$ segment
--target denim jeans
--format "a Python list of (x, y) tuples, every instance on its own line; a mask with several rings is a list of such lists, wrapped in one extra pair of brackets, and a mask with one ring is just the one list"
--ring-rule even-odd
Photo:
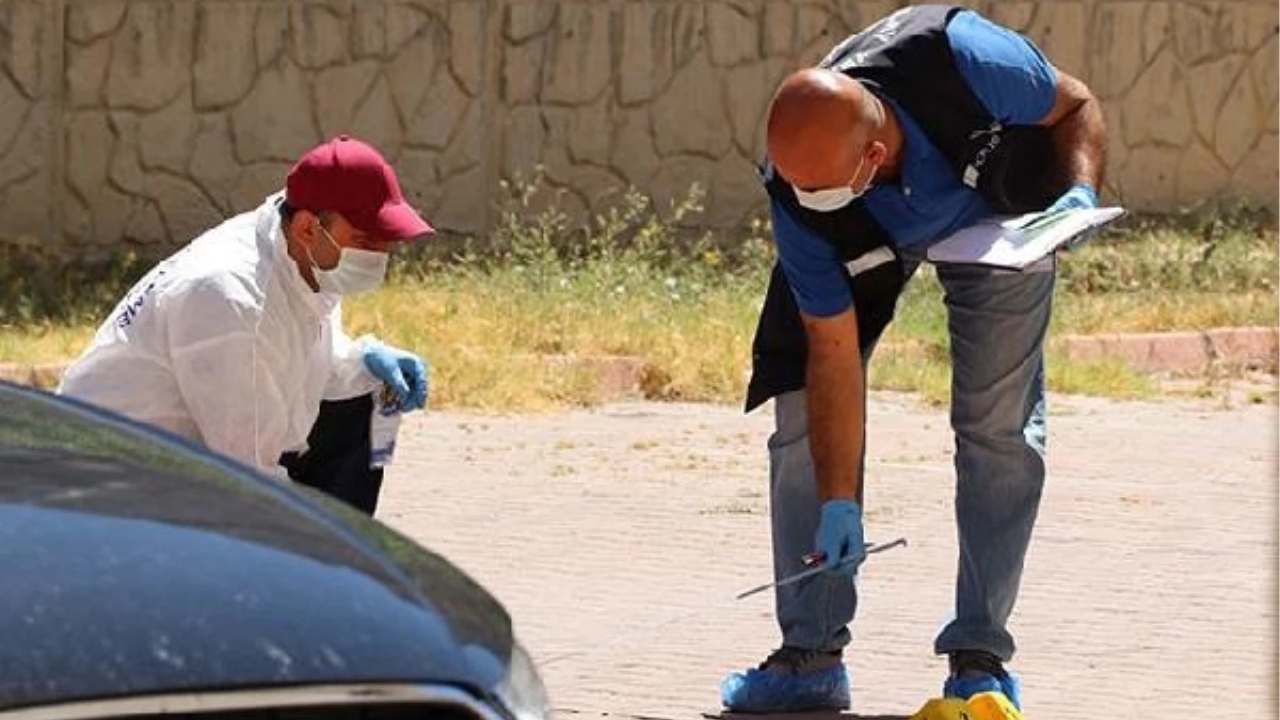
[[(1045, 420), (1043, 346), (1050, 315), (1055, 272), (1052, 258), (1021, 273), (971, 266), (938, 266), (937, 273), (945, 293), (952, 362), (951, 424), (955, 435), (955, 513), (959, 547), (954, 616), (934, 641), (938, 654), (964, 649), (987, 651), (1008, 662), (1016, 647), (1006, 625), (1014, 605), (1044, 483)], [(775, 574), (779, 578), (804, 570), (800, 557), (813, 549), (819, 510), (816, 478), (809, 444), (804, 390), (778, 396), (775, 400), (775, 431), (769, 439), (772, 532)], [(776, 613), (785, 645), (836, 651), (846, 646), (857, 603), (855, 580), (824, 575), (776, 590)], [(909, 259), (908, 268), (914, 268), (919, 259)]]

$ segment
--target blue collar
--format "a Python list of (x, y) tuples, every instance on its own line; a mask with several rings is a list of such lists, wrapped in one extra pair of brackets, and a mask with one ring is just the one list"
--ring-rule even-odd
[(939, 152), (916, 122), (898, 103), (884, 96), (878, 96), (883, 102), (892, 107), (903, 133), (903, 155), (897, 180), (903, 194), (910, 196), (913, 188), (920, 185), (925, 179)]

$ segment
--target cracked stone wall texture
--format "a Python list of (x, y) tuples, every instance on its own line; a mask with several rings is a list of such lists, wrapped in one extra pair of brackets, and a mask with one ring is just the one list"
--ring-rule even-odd
[[(540, 166), (574, 211), (595, 207), (629, 184), (665, 203), (698, 181), (709, 191), (701, 224), (720, 228), (740, 226), (764, 211), (753, 166), (762, 151), (762, 118), (771, 91), (788, 71), (817, 60), (836, 40), (904, 3), (866, 0), (0, 0), (0, 241), (33, 241), (66, 254), (100, 255), (122, 246), (177, 247), (223, 217), (252, 206), (278, 187), (292, 159), (319, 140), (345, 130), (373, 141), (396, 163), (408, 195), (441, 229), (471, 234), (492, 229), (501, 182)], [(1087, 80), (1105, 103), (1110, 129), (1108, 196), (1138, 210), (1173, 211), (1220, 199), (1239, 199), (1277, 208), (1277, 5), (1272, 1), (1045, 0), (1037, 3), (1000, 0), (972, 6), (1032, 37), (1060, 67)]]

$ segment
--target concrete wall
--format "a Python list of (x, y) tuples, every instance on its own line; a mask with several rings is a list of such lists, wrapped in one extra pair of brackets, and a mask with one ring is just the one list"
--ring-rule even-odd
[[(502, 180), (539, 164), (578, 208), (630, 183), (662, 200), (682, 194), (696, 180), (709, 189), (705, 224), (732, 227), (763, 210), (752, 162), (760, 155), (762, 114), (775, 84), (789, 71), (819, 58), (837, 39), (903, 3), (873, 0), (0, 0), (0, 241), (32, 240), (65, 253), (98, 254), (121, 244), (176, 246), (224, 215), (246, 208), (278, 186), (292, 158), (323, 138), (344, 130), (371, 139), (396, 161), (408, 193), (442, 229), (480, 233), (495, 223), (492, 206)], [(1111, 129), (1110, 194), (1138, 210), (1172, 210), (1216, 198), (1243, 198), (1275, 209), (1277, 198), (1277, 7), (1274, 0), (1207, 2), (1140, 0), (1001, 1), (974, 6), (1035, 38), (1061, 67), (1084, 78), (1105, 101)]]

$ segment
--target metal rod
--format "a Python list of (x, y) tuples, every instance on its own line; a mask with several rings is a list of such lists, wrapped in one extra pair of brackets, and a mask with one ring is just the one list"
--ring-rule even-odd
[[(805, 556), (802, 560), (806, 565), (813, 565), (810, 568), (777, 581), (766, 583), (738, 594), (735, 599), (742, 599), (775, 587), (783, 587), (803, 580), (826, 571), (825, 567), (821, 563), (826, 557), (821, 553), (813, 553)], [(881, 544), (868, 544), (864, 546), (864, 552), (867, 556), (900, 546), (906, 546), (908, 541), (904, 538), (899, 538), (893, 541)]]

